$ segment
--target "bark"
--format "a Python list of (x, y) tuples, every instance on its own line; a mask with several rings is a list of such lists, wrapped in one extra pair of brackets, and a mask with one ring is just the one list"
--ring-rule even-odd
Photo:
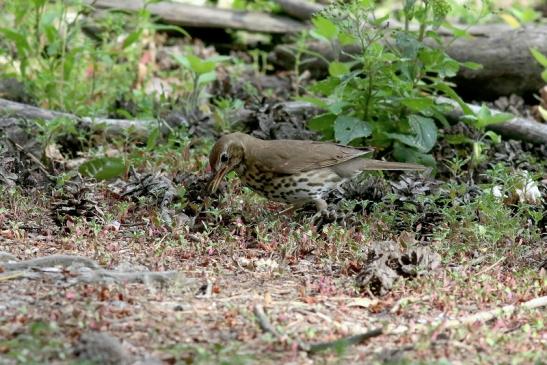
[[(153, 15), (157, 16), (164, 22), (184, 27), (235, 29), (258, 32), (271, 33), (293, 33), (302, 30), (305, 26), (301, 23), (292, 19), (284, 17), (270, 15), (265, 13), (242, 11), (237, 11), (208, 7), (203, 7), (180, 3), (159, 2), (151, 4), (146, 7)], [(140, 10), (145, 6), (143, 0), (86, 0), (87, 3), (101, 9), (113, 9), (124, 10), (132, 12)]]
[(309, 2), (301, 0), (273, 0), (282, 8), (284, 12), (293, 17), (297, 19), (304, 20), (308, 20), (312, 18), (313, 14), (323, 9), (324, 7), (323, 5)]
[[(448, 55), (459, 61), (472, 61), (483, 65), (483, 69), (477, 70), (461, 69), (454, 81), (458, 86), (458, 90), (467, 96), (474, 98), (488, 99), (503, 95), (516, 94), (527, 94), (536, 92), (546, 83), (541, 77), (542, 66), (531, 56), (530, 48), (537, 48), (542, 54), (547, 54), (547, 25), (533, 25), (517, 29), (508, 29), (506, 25), (495, 24), (493, 25), (472, 27), (469, 32), (474, 36), (467, 38), (461, 38), (454, 40), (442, 28), (439, 32), (443, 38)], [(277, 65), (291, 70), (294, 65), (294, 45), (286, 44), (277, 46), (270, 55), (270, 61)], [(327, 64), (312, 56), (306, 55), (301, 69), (307, 69), (316, 77), (324, 77), (327, 73)], [(334, 59), (334, 55), (330, 46), (324, 43), (314, 41), (309, 43), (309, 49), (322, 55), (329, 60)], [(356, 46), (345, 47), (344, 51), (353, 54), (359, 53), (360, 48)], [(343, 55), (342, 60), (349, 58)]]
[(126, 134), (129, 130), (133, 130), (136, 136), (147, 136), (153, 126), (157, 125), (157, 121), (130, 120), (101, 118), (81, 117), (68, 113), (47, 110), (45, 109), (0, 98), (0, 117), (5, 117), (4, 123), (0, 123), (0, 128), (9, 133), (9, 128), (14, 128), (20, 123), (12, 123), (18, 119), (43, 120), (48, 121), (57, 118), (67, 118), (76, 122), (79, 128), (103, 130), (108, 136), (118, 136)]
[[(516, 116), (514, 118), (506, 122), (488, 126), (487, 128), (507, 138), (540, 144), (547, 144), (547, 124), (537, 122), (537, 121), (522, 117)], [(454, 107), (453, 111), (447, 116), (455, 121), (465, 114), (464, 113), (460, 106), (455, 102), (446, 98), (439, 98), (440, 101), (452, 104)], [(481, 107), (473, 104), (467, 104), (474, 113), (477, 113)], [(493, 114), (501, 113), (499, 111), (493, 110)]]

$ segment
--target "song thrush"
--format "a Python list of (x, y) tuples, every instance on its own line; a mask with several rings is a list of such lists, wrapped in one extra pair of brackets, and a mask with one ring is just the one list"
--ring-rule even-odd
[(292, 204), (298, 208), (309, 202), (315, 202), (318, 214), (328, 214), (325, 196), (332, 190), (366, 170), (425, 170), (424, 166), (416, 164), (384, 161), (362, 158), (372, 150), (364, 150), (325, 142), (294, 140), (262, 140), (243, 133), (234, 133), (222, 136), (214, 146), (209, 157), (210, 165), (214, 174), (209, 186), (210, 192), (215, 192), (223, 178), (230, 171), (236, 171), (243, 184), (271, 200)]

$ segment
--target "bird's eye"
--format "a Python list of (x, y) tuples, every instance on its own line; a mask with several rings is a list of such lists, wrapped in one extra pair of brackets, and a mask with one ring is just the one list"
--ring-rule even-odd
[(226, 162), (228, 161), (228, 155), (226, 153), (222, 153), (220, 157), (221, 162), (225, 163)]

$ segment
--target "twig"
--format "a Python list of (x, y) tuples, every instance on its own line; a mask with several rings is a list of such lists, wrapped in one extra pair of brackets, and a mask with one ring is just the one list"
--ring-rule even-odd
[[(344, 347), (358, 344), (370, 338), (378, 336), (383, 333), (383, 329), (378, 328), (364, 333), (341, 338), (333, 341), (323, 342), (315, 344), (308, 344), (298, 339), (295, 340), (299, 350), (311, 353), (315, 353), (334, 348)], [(257, 319), (259, 326), (263, 332), (271, 334), (279, 340), (286, 341), (286, 336), (280, 334), (273, 326), (270, 322), (265, 313), (262, 305), (258, 304), (254, 306), (254, 313)]]
[(482, 270), (475, 274), (475, 276), (479, 276), (491, 270), (505, 260), (506, 258), (505, 256), (501, 257), (501, 258), (491, 265)]
[[(486, 322), (503, 315), (508, 315), (518, 310), (525, 309), (533, 309), (547, 306), (547, 296), (535, 298), (519, 305), (508, 305), (490, 310), (481, 312), (471, 315), (449, 320), (443, 319), (436, 320), (426, 324), (415, 326), (413, 329), (414, 332), (425, 331), (429, 328), (433, 327), (437, 327), (442, 325), (445, 329), (458, 327), (477, 322)], [(399, 326), (387, 332), (390, 335), (398, 335), (412, 331), (407, 326)]]
[(493, 319), (505, 314), (510, 314), (521, 309), (532, 309), (547, 306), (547, 296), (535, 298), (519, 305), (509, 305), (497, 308), (487, 311), (480, 312), (475, 314), (447, 321), (441, 320), (434, 321), (431, 325), (436, 326), (443, 324), (445, 328), (452, 328), (477, 322), (485, 322)]

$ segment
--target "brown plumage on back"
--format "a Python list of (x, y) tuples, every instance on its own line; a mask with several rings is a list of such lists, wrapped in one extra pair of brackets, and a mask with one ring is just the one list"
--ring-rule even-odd
[(261, 140), (243, 133), (233, 133), (221, 137), (214, 146), (209, 157), (211, 167), (215, 173), (210, 186), (212, 191), (216, 190), (223, 177), (230, 171), (235, 170), (244, 184), (270, 199), (297, 205), (302, 205), (311, 201), (315, 202), (319, 213), (326, 211), (327, 205), (323, 197), (344, 182), (367, 170), (424, 170), (425, 166), (414, 164), (382, 161), (362, 158), (372, 150), (363, 150), (331, 143), (311, 141), (289, 140), (275, 140), (271, 141)]

